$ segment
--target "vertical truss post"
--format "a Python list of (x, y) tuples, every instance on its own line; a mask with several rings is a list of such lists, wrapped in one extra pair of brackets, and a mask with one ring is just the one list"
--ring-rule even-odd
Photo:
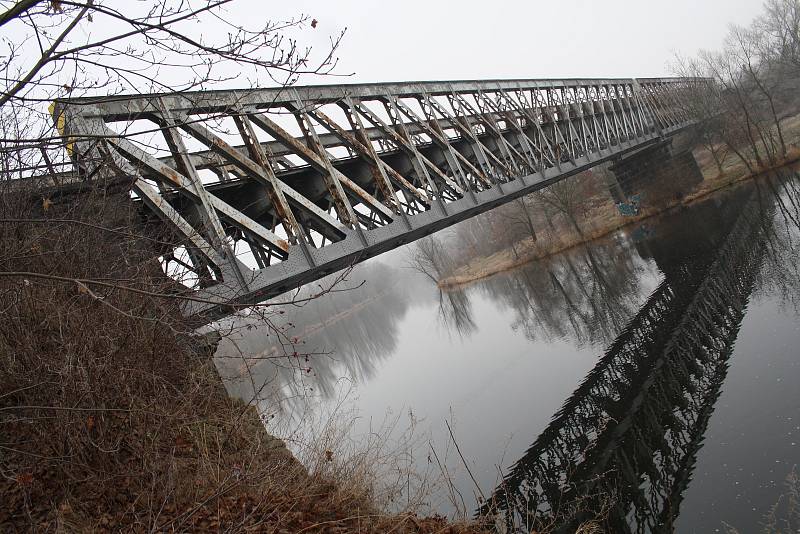
[[(346, 115), (353, 131), (346, 131), (329, 117), (318, 109), (308, 113), (331, 132), (346, 143), (349, 150), (363, 158), (370, 167), (373, 178), (386, 176), (391, 178), (405, 194), (424, 207), (428, 207), (428, 198), (422, 193), (410, 182), (378, 156), (373, 146), (370, 151), (371, 140), (367, 131), (360, 122), (360, 118), (353, 108), (348, 106), (345, 102), (339, 100), (338, 105)], [(385, 186), (390, 196), (394, 190), (390, 180)], [(412, 205), (406, 204), (407, 210), (412, 211)], [(401, 210), (403, 214), (402, 205), (398, 203), (397, 208)], [(375, 166), (383, 170), (383, 175)], [(379, 138), (378, 142), (384, 141), (384, 138)], [(394, 198), (399, 201), (395, 193)], [(378, 184), (378, 188), (384, 187)]]
[(306, 112), (304, 104), (297, 98), (293, 112), (298, 123), (303, 131), (310, 149), (319, 155), (325, 168), (323, 174), (323, 179), (328, 189), (340, 220), (354, 230), (360, 230), (360, 224), (332, 165), (324, 146), (320, 141), (311, 119)]
[[(242, 292), (247, 292), (248, 286), (242, 268), (237, 261), (233, 249), (227, 241), (227, 237), (218, 216), (210, 200), (210, 194), (205, 188), (195, 167), (191, 161), (187, 150), (177, 129), (180, 120), (174, 116), (160, 99), (162, 127), (162, 132), (174, 155), (180, 171), (187, 177), (198, 200), (195, 206), (200, 214), (201, 222), (206, 229), (206, 235), (210, 237), (212, 243), (225, 259), (229, 267), (226, 271), (231, 272), (234, 276)], [(188, 118), (184, 116), (179, 119), (184, 123)], [(222, 269), (224, 264), (217, 266)]]
[[(477, 182), (479, 181), (486, 187), (491, 187), (491, 182), (484, 170), (483, 171), (474, 166), (471, 162), (452, 146), (452, 144), (446, 135), (434, 111), (433, 105), (431, 101), (431, 96), (427, 93), (423, 93), (418, 100), (426, 118), (432, 127), (447, 146), (446, 154), (450, 155), (449, 165), (461, 176), (464, 182), (464, 186), (471, 191), (478, 192), (478, 186)], [(470, 181), (462, 168), (461, 163), (465, 165), (476, 179)]]
[[(494, 178), (493, 183), (502, 191), (502, 184), (503, 180), (500, 174), (494, 169), (500, 169), (505, 176), (510, 176), (512, 172), (504, 161), (503, 161), (483, 144), (476, 135), (469, 111), (464, 109), (461, 100), (457, 98), (455, 93), (450, 86), (450, 92), (446, 95), (455, 114), (452, 119), (453, 123), (465, 138), (468, 139), (476, 159), (485, 173)], [(495, 163), (494, 167), (488, 163), (490, 159)], [(444, 108), (440, 106), (438, 111), (445, 112)]]
[[(549, 153), (551, 163), (560, 170), (560, 159), (556, 154), (550, 141), (541, 126), (540, 120), (532, 113), (534, 110), (534, 102), (528, 103), (522, 88), (518, 83), (518, 89), (516, 95), (519, 100), (520, 98), (520, 103), (516, 103), (512, 98), (508, 100), (516, 105), (522, 114), (523, 113), (531, 124), (535, 127), (540, 137), (540, 140), (544, 145)], [(540, 151), (544, 158), (544, 152), (540, 147)]]
[(234, 110), (233, 118), (250, 158), (263, 169), (269, 185), (265, 188), (269, 199), (287, 235), (289, 242), (300, 246), (305, 258), (309, 265), (314, 266), (315, 262), (303, 229), (297, 220), (287, 200), (268, 157), (267, 150), (259, 141), (246, 111), (240, 108)]
[(352, 101), (350, 96), (347, 94), (344, 101), (347, 108), (345, 112), (352, 127), (361, 139), (362, 145), (367, 148), (369, 158), (375, 163), (370, 166), (377, 187), (383, 191), (384, 197), (388, 199), (396, 208), (397, 213), (400, 215), (407, 228), (411, 229), (411, 224), (399, 201), (394, 188), (391, 184), (384, 168), (383, 162), (379, 157), (366, 131), (359, 115), (354, 110)]
[(405, 105), (398, 99), (392, 96), (388, 96), (398, 112), (402, 112), (420, 130), (427, 134), (440, 149), (448, 166), (454, 177), (472, 200), (475, 201), (475, 193), (472, 185), (467, 178), (460, 164), (458, 155), (441, 131), (441, 129), (436, 122), (437, 129), (428, 124), (413, 112), (414, 111)]
[(497, 95), (497, 103), (492, 103), (487, 98), (487, 101), (498, 114), (505, 116), (506, 123), (512, 125), (521, 150), (532, 173), (537, 171), (539, 163), (536, 157), (533, 147), (532, 142), (524, 132), (519, 123), (519, 119), (522, 118), (517, 116), (511, 108), (507, 101), (508, 97), (506, 93), (498, 86), (496, 93)]
[(426, 161), (417, 149), (405, 124), (400, 115), (394, 100), (390, 99), (384, 102), (388, 113), (393, 122), (394, 126), (399, 130), (399, 134), (413, 155), (412, 159), (412, 163), (418, 176), (421, 175), (430, 187), (437, 204), (442, 212), (446, 214), (447, 210), (440, 190), (428, 171)]
[[(453, 97), (459, 101), (462, 108), (467, 111), (467, 116), (473, 116), (478, 117), (484, 128), (494, 136), (499, 149), (511, 172), (509, 176), (521, 175), (523, 171), (519, 165), (519, 161), (524, 162), (524, 158), (508, 143), (496, 122), (493, 115), (487, 109), (483, 109), (478, 112), (459, 94), (453, 92)], [(483, 102), (484, 108), (488, 107), (482, 91), (478, 90), (473, 96), (477, 102)]]

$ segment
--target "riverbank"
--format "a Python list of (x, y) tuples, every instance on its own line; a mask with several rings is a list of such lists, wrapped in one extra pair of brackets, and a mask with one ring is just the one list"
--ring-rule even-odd
[[(156, 425), (136, 425), (133, 418), (112, 410), (86, 427), (85, 432), (114, 438), (120, 449), (104, 451), (115, 456), (102, 463), (107, 471), (100, 477), (87, 468), (79, 470), (84, 479), (64, 481), (57, 476), (59, 471), (46, 461), (25, 469), (23, 474), (0, 482), (0, 531), (116, 532), (127, 531), (325, 533), (334, 532), (377, 533), (391, 532), (405, 533), (482, 534), (486, 532), (475, 523), (457, 523), (438, 516), (419, 516), (416, 512), (388, 513), (375, 505), (368, 482), (370, 474), (349, 472), (350, 479), (327, 477), (307, 469), (295, 458), (282, 441), (268, 435), (256, 410), (228, 397), (222, 387), (206, 393), (207, 401), (197, 409), (194, 419), (170, 432)], [(23, 424), (5, 427), (14, 432), (15, 439), (29, 442), (33, 436)], [(160, 400), (164, 406), (173, 406), (178, 400), (166, 390)], [(211, 378), (213, 367), (202, 364), (196, 375)], [(347, 463), (347, 459), (330, 458), (329, 462)], [(13, 451), (3, 462), (14, 462)]]
[[(487, 256), (475, 257), (438, 281), (438, 286), (443, 289), (454, 289), (497, 274), (517, 268), (530, 262), (545, 258), (610, 234), (621, 229), (690, 204), (735, 184), (761, 176), (776, 169), (800, 161), (800, 146), (793, 144), (788, 149), (786, 158), (774, 166), (751, 173), (743, 163), (730, 157), (723, 160), (721, 173), (708, 149), (694, 148), (693, 154), (703, 175), (703, 180), (680, 199), (672, 199), (655, 206), (643, 206), (637, 215), (622, 216), (608, 194), (602, 196), (596, 195), (586, 200), (587, 209), (579, 222), (581, 233), (569, 227), (549, 228), (538, 232), (535, 240), (529, 237)], [(790, 118), (787, 125), (800, 136), (800, 116)]]
[(0, 328), (0, 521), (0, 532), (52, 531), (57, 532), (233, 532), (318, 533), (324, 532), (481, 533), (480, 525), (447, 521), (414, 504), (396, 512), (384, 509), (374, 490), (380, 473), (322, 443), (308, 444), (317, 451), (318, 463), (303, 465), (281, 441), (268, 434), (261, 416), (253, 407), (228, 396), (212, 359), (216, 341), (195, 334), (182, 315), (174, 281), (166, 277), (157, 259), (164, 237), (140, 226), (136, 209), (125, 194), (88, 193), (81, 203), (59, 203), (33, 190), (0, 196), (0, 257), (5, 275), (0, 278), (2, 301)]

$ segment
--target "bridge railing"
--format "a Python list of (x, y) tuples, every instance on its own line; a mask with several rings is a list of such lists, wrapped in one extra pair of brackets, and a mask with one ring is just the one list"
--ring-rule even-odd
[[(134, 197), (176, 232), (176, 250), (164, 254), (193, 273), (198, 294), (210, 301), (235, 305), (251, 304), (342, 267), (464, 219), (625, 152), (670, 135), (692, 123), (682, 99), (688, 88), (705, 80), (658, 78), (644, 79), (504, 80), (337, 85), (87, 98), (58, 102), (53, 113), (79, 171), (72, 180), (98, 181), (122, 178), (131, 182)], [(219, 316), (228, 309), (208, 304), (188, 311)]]

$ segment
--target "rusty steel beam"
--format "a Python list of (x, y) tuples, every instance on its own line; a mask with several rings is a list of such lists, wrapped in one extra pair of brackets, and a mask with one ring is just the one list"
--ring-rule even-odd
[(233, 308), (256, 303), (534, 191), (600, 163), (660, 141), (692, 124), (682, 104), (686, 90), (703, 79), (656, 78), (646, 79), (502, 80), (339, 85), (86, 98), (58, 101), (55, 114), (64, 116), (65, 134), (75, 140), (77, 173), (61, 175), (62, 182), (75, 182), (113, 161), (115, 171), (131, 178), (136, 199), (160, 221), (174, 227), (190, 257), (175, 261), (186, 270), (213, 270), (213, 283), (191, 288), (198, 301), (187, 304), (186, 313), (204, 322), (224, 316)]

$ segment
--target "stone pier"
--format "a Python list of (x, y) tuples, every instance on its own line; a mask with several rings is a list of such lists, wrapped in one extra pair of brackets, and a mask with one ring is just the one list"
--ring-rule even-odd
[(638, 205), (662, 205), (682, 198), (695, 186), (703, 180), (702, 173), (691, 151), (691, 147), (678, 143), (673, 143), (671, 138), (621, 157), (611, 165), (608, 185), (610, 193), (616, 204), (629, 204), (633, 198)]

